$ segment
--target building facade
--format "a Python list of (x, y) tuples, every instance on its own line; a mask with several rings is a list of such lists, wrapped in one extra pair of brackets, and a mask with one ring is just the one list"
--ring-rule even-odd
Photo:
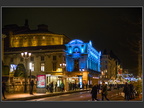
[[(5, 38), (5, 43), (6, 43), (4, 55), (5, 55), (4, 60), (5, 65), (6, 65), (10, 66), (10, 70), (9, 79), (8, 83), (11, 89), (11, 87), (14, 82), (15, 86), (15, 91), (21, 91), (23, 90), (23, 86), (25, 82), (23, 77), (14, 77), (14, 74), (19, 63), (20, 64), (24, 64), (25, 67), (27, 72), (27, 82), (29, 85), (29, 80), (30, 76), (35, 80), (35, 84), (36, 84), (37, 80), (37, 76), (40, 75), (46, 75), (45, 81), (45, 86), (51, 82), (58, 82), (58, 86), (62, 81), (63, 72), (59, 65), (60, 64), (65, 61), (65, 44), (69, 42), (71, 40), (67, 36), (53, 33), (48, 30), (48, 26), (43, 24), (39, 25), (38, 24), (38, 29), (34, 30), (30, 30), (27, 25), (26, 23), (23, 27), (21, 27), (13, 25), (8, 26), (8, 25), (4, 28), (3, 29), (3, 33), (8, 35), (7, 36), (6, 40)], [(24, 52), (32, 53), (31, 54), (31, 56), (27, 59), (23, 58), (20, 54)], [(35, 86), (35, 90), (36, 88), (37, 84), (36, 86)]]
[[(69, 85), (70, 83), (74, 83), (79, 84), (81, 89), (86, 84), (91, 85), (94, 83), (98, 83), (100, 71), (100, 60), (101, 52), (99, 52), (92, 46), (92, 42), (84, 43), (83, 41), (76, 39), (72, 40), (68, 37), (64, 35), (56, 34), (48, 30), (48, 26), (43, 24), (39, 25), (37, 30), (30, 30), (28, 27), (27, 21), (26, 20), (24, 27), (21, 27), (15, 26), (10, 29), (7, 25), (5, 29), (4, 27), (2, 32), (8, 36), (5, 40), (5, 42), (9, 42), (5, 48), (4, 56), (4, 60), (6, 65), (10, 66), (9, 78), (8, 83), (9, 87), (9, 91), (13, 90), (17, 92), (19, 91), (23, 91), (24, 89), (24, 84), (27, 83), (27, 89), (29, 89), (29, 83), (32, 78), (35, 82), (34, 90), (38, 92), (46, 92), (46, 86), (50, 84), (52, 82), (57, 84), (58, 90), (59, 88), (61, 83), (63, 82), (65, 86), (65, 90), (70, 90)], [(23, 64), (26, 69), (27, 77), (25, 82), (25, 78), (20, 76), (16, 77), (14, 76), (16, 71), (19, 64)], [(27, 58), (23, 58), (20, 53), (31, 53), (31, 56)], [(63, 66), (59, 64), (67, 64)], [(20, 73), (24, 75), (24, 72)]]
[(101, 57), (101, 81), (104, 81), (108, 83), (117, 83), (115, 82), (117, 78), (118, 73), (119, 74), (122, 74), (120, 73), (119, 72), (119, 66), (120, 68), (119, 62), (116, 56), (115, 57), (112, 51), (109, 52), (106, 50), (105, 49)]
[[(100, 60), (101, 52), (99, 52), (95, 49), (93, 48), (92, 43), (91, 41), (87, 43), (85, 43), (82, 41), (78, 39), (75, 39), (71, 41), (67, 44), (66, 45), (66, 71), (68, 72), (68, 76), (73, 76), (80, 80), (81, 78), (81, 83), (86, 84), (98, 83), (99, 76), (98, 76), (100, 73)], [(93, 78), (91, 79), (90, 80), (90, 75)], [(95, 78), (95, 82), (94, 80)]]

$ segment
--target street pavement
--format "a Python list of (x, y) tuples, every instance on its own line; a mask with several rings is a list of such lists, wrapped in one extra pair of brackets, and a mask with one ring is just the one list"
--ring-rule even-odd
[[(57, 96), (59, 95), (73, 93), (77, 92), (90, 91), (90, 89), (86, 89), (88, 90), (84, 89), (84, 91), (82, 88), (81, 90), (69, 91), (61, 92), (57, 92), (49, 93), (51, 92), (43, 93), (36, 93), (35, 91), (33, 95), (31, 95), (28, 93), (6, 93), (5, 95), (6, 99), (3, 99), (3, 96), (2, 98), (2, 102), (6, 102), (17, 101), (24, 101), (28, 100), (41, 98), (53, 96)], [(118, 90), (116, 89), (114, 89), (110, 91), (108, 91), (108, 97), (110, 100), (111, 101), (127, 101), (125, 100), (124, 99), (124, 93), (122, 92), (122, 88)], [(140, 97), (136, 97), (135, 99), (129, 100), (132, 101), (142, 101), (142, 94)], [(98, 97), (98, 98), (101, 102), (101, 95), (99, 92)]]

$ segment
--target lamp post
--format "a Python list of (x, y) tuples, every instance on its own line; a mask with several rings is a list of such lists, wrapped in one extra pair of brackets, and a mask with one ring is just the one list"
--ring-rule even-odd
[(60, 66), (61, 67), (64, 74), (65, 76), (65, 70), (66, 64), (65, 63), (61, 63)]
[(21, 56), (24, 58), (25, 62), (26, 71), (24, 75), (25, 80), (24, 89), (24, 93), (28, 92), (27, 91), (27, 73), (28, 71), (27, 66), (27, 62), (28, 58), (32, 55), (30, 54), (32, 53), (25, 52), (21, 53)]
[(65, 63), (61, 63), (60, 66), (62, 69), (64, 77), (64, 82), (65, 86), (64, 87), (66, 91), (68, 85), (67, 84), (65, 76), (66, 75), (65, 70), (66, 64)]

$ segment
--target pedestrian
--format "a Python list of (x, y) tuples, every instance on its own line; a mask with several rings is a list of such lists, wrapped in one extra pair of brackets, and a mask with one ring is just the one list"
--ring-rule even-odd
[(60, 85), (61, 91), (62, 93), (64, 90), (64, 85), (63, 81)]
[(69, 90), (72, 90), (72, 83), (70, 81), (69, 86)]
[(48, 93), (49, 91), (49, 84), (47, 84), (46, 89)]
[(53, 82), (51, 82), (49, 86), (50, 92), (53, 93)]
[(98, 87), (95, 83), (94, 86), (92, 88), (91, 93), (92, 97), (92, 101), (93, 101), (97, 100), (98, 102), (97, 96), (98, 88)]
[(57, 81), (55, 84), (55, 93), (57, 90)]
[(99, 84), (97, 85), (98, 91), (99, 95), (101, 92), (101, 85)]
[(106, 86), (105, 82), (102, 82), (101, 94), (102, 96), (102, 100), (103, 102), (104, 98), (108, 101), (110, 100), (107, 98), (108, 93), (107, 90), (107, 84)]
[(124, 86), (124, 87), (123, 91), (125, 95), (124, 98), (129, 101), (130, 97), (130, 89), (128, 83), (126, 82)]
[(2, 94), (4, 99), (6, 99), (5, 94), (6, 89), (6, 85), (5, 81), (2, 81)]
[(87, 82), (86, 85), (86, 91), (88, 87), (88, 86)]
[(34, 82), (35, 81), (31, 80), (30, 85), (30, 94), (33, 95), (33, 90)]
[(129, 96), (130, 99), (134, 99), (134, 87), (131, 81), (129, 85), (130, 93), (130, 98)]

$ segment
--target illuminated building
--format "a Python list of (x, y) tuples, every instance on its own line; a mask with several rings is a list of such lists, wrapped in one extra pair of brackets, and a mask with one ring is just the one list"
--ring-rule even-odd
[[(37, 75), (46, 75), (46, 84), (48, 84), (52, 81), (56, 82), (57, 81), (59, 85), (61, 83), (63, 74), (62, 70), (59, 65), (60, 64), (63, 62), (65, 62), (65, 45), (63, 45), (67, 43), (71, 40), (67, 36), (53, 33), (48, 30), (48, 26), (43, 24), (39, 25), (37, 30), (30, 30), (27, 23), (27, 21), (26, 19), (25, 25), (21, 27), (20, 27), (16, 25), (8, 25), (3, 28), (3, 33), (6, 34), (7, 34), (7, 38), (5, 38), (5, 42), (7, 43), (5, 47), (5, 53), (4, 51), (5, 58), (4, 56), (5, 64), (11, 67), (10, 70), (10, 74), (13, 75), (16, 69), (15, 67), (19, 64), (24, 64), (25, 66), (25, 62), (21, 55), (22, 52), (29, 52), (31, 53), (31, 57), (28, 60), (27, 67), (30, 69), (31, 69), (31, 75), (35, 80), (36, 82), (37, 78)], [(24, 79), (20, 77), (14, 78), (16, 77), (11, 77), (9, 83), (10, 81), (10, 89), (13, 81), (14, 83), (15, 81), (15, 87), (19, 89), (15, 89), (15, 91), (18, 91), (23, 90), (21, 85), (24, 83)], [(30, 70), (28, 72), (28, 77), (30, 77)]]
[(112, 82), (116, 80), (118, 72), (118, 66), (121, 66), (119, 64), (120, 62), (118, 58), (114, 55), (112, 51), (109, 52), (105, 49), (101, 57), (101, 81), (103, 81), (107, 82), (112, 81)]
[[(92, 43), (90, 40), (88, 43), (84, 43), (84, 42), (78, 39), (75, 39), (71, 41), (67, 44), (66, 45), (66, 69), (67, 71), (69, 76), (77, 77), (78, 79), (82, 79), (83, 84), (84, 83), (88, 83), (90, 84), (94, 83), (98, 83), (98, 76), (100, 72), (100, 60), (101, 52), (99, 52), (95, 49), (93, 48)], [(97, 81), (94, 81), (95, 78), (97, 78)], [(89, 81), (88, 79), (89, 77)]]
[[(44, 87), (48, 84), (53, 81), (54, 83), (57, 82), (59, 87), (61, 82), (64, 82), (66, 86), (65, 90), (68, 90), (68, 86), (67, 86), (69, 82), (74, 83), (80, 83), (81, 87), (83, 83), (93, 84), (94, 83), (98, 83), (100, 71), (100, 60), (101, 52), (99, 52), (92, 46), (92, 42), (84, 43), (83, 41), (76, 39), (69, 41), (71, 40), (67, 36), (53, 33), (48, 30), (48, 26), (43, 24), (39, 25), (37, 30), (31, 30), (29, 29), (27, 20), (26, 19), (25, 25), (21, 27), (20, 27), (16, 25), (5, 26), (5, 28), (3, 28), (3, 33), (8, 35), (6, 36), (8, 36), (5, 40), (5, 42), (9, 42), (5, 47), (5, 53), (4, 61), (5, 59), (5, 64), (10, 66), (10, 74), (13, 75), (15, 71), (18, 64), (22, 64), (26, 65), (25, 60), (21, 57), (21, 53), (23, 52), (27, 52), (31, 53), (31, 57), (27, 60), (27, 66), (29, 70), (28, 71), (28, 78), (30, 77), (30, 73), (35, 82), (37, 79), (38, 81), (42, 78), (45, 78), (45, 86), (39, 85), (37, 86), (40, 87)], [(12, 82), (15, 82), (15, 86), (17, 91), (23, 90), (21, 84), (22, 86), (24, 82), (24, 78), (20, 77), (14, 78), (16, 77), (11, 77), (9, 80), (11, 89)], [(60, 67), (61, 63), (66, 63), (66, 67)], [(34, 89), (36, 90), (36, 85)], [(46, 90), (45, 88), (42, 90)], [(46, 91), (42, 91), (40, 92), (44, 92)], [(29, 84), (29, 79), (28, 82)]]
[(2, 60), (4, 63), (3, 59), (4, 61), (4, 38), (6, 38), (6, 35), (2, 34)]

